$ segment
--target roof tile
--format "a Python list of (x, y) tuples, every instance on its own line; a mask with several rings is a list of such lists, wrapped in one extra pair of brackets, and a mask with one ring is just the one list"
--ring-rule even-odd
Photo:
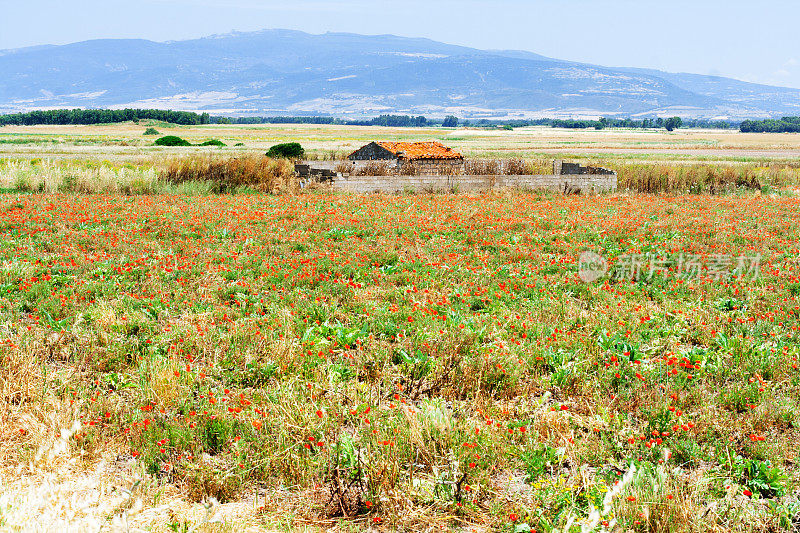
[(460, 159), (464, 159), (461, 154), (438, 142), (420, 142), (416, 143), (402, 142), (378, 142), (377, 144), (382, 147), (397, 155), (401, 155), (405, 160), (434, 159), (443, 159), (447, 160)]

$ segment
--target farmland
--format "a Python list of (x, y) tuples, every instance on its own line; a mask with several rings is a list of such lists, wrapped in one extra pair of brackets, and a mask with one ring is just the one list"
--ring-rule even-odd
[(319, 157), (347, 154), (371, 140), (410, 141), (438, 140), (471, 157), (534, 157), (550, 153), (576, 157), (610, 154), (631, 159), (660, 160), (760, 161), (796, 159), (800, 153), (800, 136), (784, 134), (750, 134), (721, 130), (680, 130), (670, 133), (660, 130), (568, 130), (539, 127), (518, 128), (513, 131), (474, 129), (358, 127), (323, 125), (223, 125), (180, 126), (143, 120), (140, 124), (127, 123), (87, 126), (7, 126), (0, 128), (0, 157), (30, 157), (45, 156), (63, 158), (97, 157), (114, 161), (145, 162), (171, 152), (151, 145), (156, 138), (142, 136), (147, 127), (153, 127), (163, 135), (178, 135), (196, 143), (211, 139), (220, 139), (230, 147), (226, 151), (257, 151), (262, 153), (273, 144), (290, 140), (299, 142), (312, 154)]
[[(431, 130), (318, 127), (154, 127), (197, 143), (217, 137), (230, 149), (157, 148), (142, 137), (143, 125), (1, 129), (0, 255), (1, 473), (0, 524), (13, 529), (34, 523), (47, 530), (83, 524), (122, 529), (233, 531), (244, 528), (325, 530), (460, 528), (477, 531), (780, 531), (798, 524), (800, 397), (800, 232), (796, 158), (800, 136), (697, 132), (663, 133)], [(157, 180), (165, 161), (199, 151), (233, 154), (263, 153), (272, 143), (296, 139), (316, 157), (331, 157), (375, 138), (441, 140), (473, 157), (569, 158), (639, 169), (692, 168), (704, 173), (746, 168), (766, 187), (711, 194), (704, 190), (581, 196), (505, 192), (483, 195), (348, 196), (323, 190), (275, 196), (246, 191), (216, 196), (203, 189), (168, 189)], [(608, 260), (608, 273), (587, 281), (579, 261), (590, 250)], [(96, 185), (80, 194), (59, 187), (67, 175)], [(633, 256), (642, 259), (637, 271), (623, 269)], [(19, 187), (21, 177), (45, 186)]]

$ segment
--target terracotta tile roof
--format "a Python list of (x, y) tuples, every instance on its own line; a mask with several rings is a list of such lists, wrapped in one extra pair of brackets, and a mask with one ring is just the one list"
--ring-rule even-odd
[(416, 143), (400, 142), (378, 142), (377, 144), (382, 147), (393, 153), (402, 155), (402, 158), (408, 160), (431, 159), (444, 159), (448, 160), (459, 159), (464, 159), (461, 154), (438, 142), (420, 142)]

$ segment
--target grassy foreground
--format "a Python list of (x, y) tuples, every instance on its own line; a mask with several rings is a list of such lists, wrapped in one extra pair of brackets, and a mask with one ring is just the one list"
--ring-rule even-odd
[[(166, 157), (137, 164), (92, 160), (0, 159), (0, 192), (18, 192), (132, 194), (173, 194), (204, 195), (221, 192), (263, 192), (282, 193), (300, 191), (291, 163), (284, 159), (273, 159), (250, 153), (219, 154), (196, 153), (179, 157)], [(759, 190), (767, 193), (800, 185), (800, 162), (740, 163), (699, 162), (679, 163), (661, 160), (644, 163), (628, 162), (617, 159), (591, 159), (590, 164), (611, 168), (617, 172), (619, 191), (642, 193), (693, 194), (726, 194), (748, 190)], [(504, 160), (492, 159), (468, 159), (465, 166), (466, 175), (505, 174), (548, 174), (552, 172), (552, 159), (533, 158)], [(360, 170), (366, 175), (386, 175), (392, 173), (384, 164), (376, 163)], [(349, 172), (349, 166), (342, 162), (343, 172)]]
[[(122, 502), (100, 514), (100, 525), (116, 525), (121, 517), (155, 530), (180, 530), (201, 524), (203, 517), (152, 512), (166, 486), (186, 501), (235, 501), (256, 496), (246, 523), (262, 528), (439, 529), (467, 527), (503, 531), (781, 531), (798, 524), (800, 390), (798, 198), (794, 196), (558, 197), (534, 195), (344, 196), (319, 193), (296, 196), (140, 196), (49, 194), (0, 196), (0, 366), (0, 451), (4, 470), (50, 468), (69, 462), (77, 473), (95, 468), (100, 459), (124, 465), (142, 477)], [(680, 277), (675, 268), (636, 280), (604, 278), (588, 284), (578, 277), (578, 256), (591, 249), (619, 265), (627, 254), (700, 254), (704, 266), (696, 277)], [(760, 276), (718, 277), (706, 269), (714, 257), (761, 256)], [(36, 518), (17, 512), (13, 498), (0, 511), (0, 525), (20, 528)]]

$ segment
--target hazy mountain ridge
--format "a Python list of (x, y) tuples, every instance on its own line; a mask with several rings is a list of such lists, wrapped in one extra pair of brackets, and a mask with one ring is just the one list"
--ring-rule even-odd
[(62, 107), (155, 107), (237, 114), (311, 113), (341, 115), (370, 115), (381, 113), (476, 116), (560, 116), (676, 114), (686, 116), (735, 118), (785, 115), (800, 112), (800, 90), (752, 84), (726, 78), (628, 68), (611, 68), (554, 59), (523, 51), (485, 51), (423, 39), (334, 33), (314, 35), (288, 30), (267, 30), (259, 32), (221, 35), (194, 40), (159, 43), (145, 40), (95, 40), (60, 46), (42, 46), (0, 52), (0, 109), (11, 110)]

